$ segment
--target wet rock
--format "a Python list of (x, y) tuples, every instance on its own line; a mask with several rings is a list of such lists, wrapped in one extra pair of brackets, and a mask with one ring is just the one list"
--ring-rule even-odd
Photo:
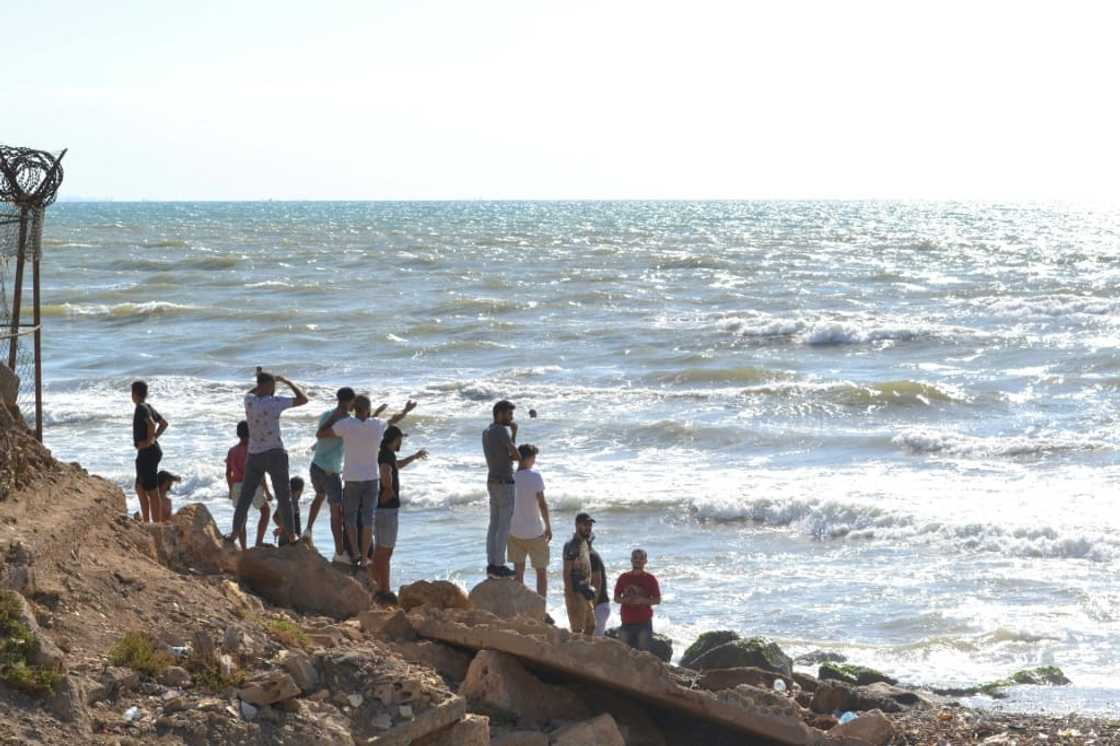
[(422, 606), (426, 606), (440, 609), (471, 609), (471, 603), (467, 596), (460, 587), (448, 581), (426, 581), (422, 580), (401, 587), (399, 595), (400, 607), (406, 611)]
[(736, 667), (738, 668), (715, 669), (704, 672), (697, 683), (701, 688), (713, 691), (733, 688), (739, 685), (744, 684), (765, 689), (772, 689), (775, 680), (782, 679), (785, 683), (787, 688), (792, 688), (793, 681), (773, 672), (751, 667)]
[(301, 691), (289, 674), (282, 671), (271, 671), (256, 675), (244, 683), (237, 691), (239, 698), (243, 701), (256, 706), (271, 704), (295, 697), (300, 695)]
[(579, 720), (589, 717), (591, 713), (579, 697), (566, 688), (543, 683), (523, 666), (517, 657), (485, 649), (475, 656), (459, 691), (460, 695), (466, 697), (472, 708), (481, 712), (515, 718), (520, 722), (544, 724), (554, 720)]
[(304, 694), (309, 694), (317, 690), (319, 685), (319, 674), (310, 656), (302, 651), (294, 650), (287, 650), (282, 655), (280, 663), (282, 668), (290, 675), (295, 683)]
[(798, 665), (807, 666), (819, 665), (825, 663), (843, 663), (847, 662), (847, 657), (839, 653), (819, 650), (814, 650), (812, 652), (800, 655), (794, 659), (794, 663)]
[(795, 671), (793, 674), (793, 679), (801, 689), (807, 692), (815, 692), (819, 684), (818, 679), (808, 674), (801, 673)]
[(468, 597), (471, 604), (476, 608), (485, 610), (501, 618), (508, 619), (524, 617), (538, 621), (543, 621), (547, 611), (545, 599), (521, 583), (498, 579), (487, 579), (472, 588)]
[(835, 726), (829, 733), (829, 739), (834, 741), (843, 738), (857, 739), (871, 746), (887, 746), (894, 737), (894, 728), (892, 724), (881, 711), (873, 710), (862, 714), (854, 720)]
[[(673, 646), (671, 638), (665, 635), (655, 632), (651, 639), (650, 647), (648, 651), (656, 657), (666, 663), (671, 662), (673, 653)], [(620, 626), (606, 630), (605, 635), (609, 638), (619, 640)]]
[(468, 714), (461, 720), (447, 728), (428, 735), (413, 742), (413, 746), (491, 746), (489, 718), (473, 714)]
[(241, 553), (237, 571), (242, 582), (255, 593), (275, 604), (303, 612), (324, 615), (339, 619), (349, 618), (372, 606), (372, 596), (366, 586), (344, 570), (326, 560), (305, 542), (279, 547), (266, 546), (256, 547)]
[[(842, 682), (834, 681), (822, 681), (813, 696), (810, 708), (814, 713), (830, 713), (837, 710), (858, 712), (877, 709), (887, 712), (898, 712), (902, 710), (902, 706), (880, 689), (869, 687), (856, 688)], [(875, 687), (887, 686), (878, 683)]]
[(818, 676), (819, 680), (836, 680), (857, 686), (864, 686), (877, 683), (898, 684), (897, 680), (874, 669), (867, 667), (843, 663), (826, 662), (819, 667)]
[(696, 659), (705, 653), (713, 649), (729, 642), (741, 639), (740, 635), (733, 631), (713, 631), (702, 633), (693, 644), (686, 649), (681, 658), (680, 665), (686, 668), (691, 668)]
[(551, 742), (552, 746), (627, 746), (611, 714), (604, 714), (595, 718), (567, 726), (559, 730), (552, 735)]
[(754, 667), (781, 674), (788, 679), (792, 677), (792, 661), (775, 642), (763, 637), (733, 640), (708, 650), (693, 660), (689, 668), (702, 671), (721, 668), (746, 667)]

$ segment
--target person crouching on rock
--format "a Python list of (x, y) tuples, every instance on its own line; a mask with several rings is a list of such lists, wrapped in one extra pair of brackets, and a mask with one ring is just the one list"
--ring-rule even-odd
[(574, 633), (592, 635), (595, 629), (595, 618), (592, 604), (597, 594), (591, 583), (590, 542), (594, 520), (586, 513), (581, 513), (576, 516), (575, 523), (576, 530), (572, 539), (563, 546), (563, 578), (566, 608), (569, 619), (570, 630)]
[(161, 511), (165, 521), (170, 519), (172, 511), (172, 504), (169, 495), (173, 484), (181, 482), (182, 478), (167, 471), (160, 470), (157, 475), (158, 495)]
[[(249, 428), (247, 421), (243, 420), (237, 424), (236, 432), (240, 442), (228, 450), (226, 460), (226, 477), (230, 500), (236, 506), (240, 498), (248, 454)], [(262, 478), (259, 491), (254, 497), (252, 505), (260, 510), (255, 545), (259, 546), (263, 543), (270, 516), (269, 502), (272, 498), (266, 480)], [(246, 531), (244, 526), (237, 537), (242, 550), (246, 549)]]
[(398, 532), (398, 517), (400, 505), (400, 494), (399, 471), (415, 461), (425, 459), (429, 456), (424, 448), (407, 457), (398, 460), (397, 455), (406, 436), (396, 425), (391, 425), (385, 430), (378, 456), (379, 476), (379, 497), (374, 519), (374, 537), (373, 562), (370, 575), (379, 588), (375, 598), (382, 603), (396, 603), (397, 599), (390, 589), (390, 563)]
[(621, 604), (621, 616), (620, 639), (633, 648), (648, 652), (652, 639), (652, 623), (653, 611), (652, 607), (660, 603), (661, 595), (656, 577), (645, 571), (647, 556), (645, 550), (636, 547), (631, 554), (632, 570), (619, 576), (614, 591), (614, 602)]

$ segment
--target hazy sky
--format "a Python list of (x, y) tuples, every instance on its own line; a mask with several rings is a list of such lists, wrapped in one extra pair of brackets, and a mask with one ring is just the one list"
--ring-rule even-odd
[(1116, 44), (1117, 13), (1109, 3), (935, 2), (645, 2), (423, 1), (325, 0), (295, 3), (272, 0), (182, 1), (4, 0), (0, 21), (5, 29), (0, 96), (0, 142), (54, 149), (69, 147), (64, 196), (165, 199), (667, 198), (860, 197), (1120, 200), (1120, 44)]

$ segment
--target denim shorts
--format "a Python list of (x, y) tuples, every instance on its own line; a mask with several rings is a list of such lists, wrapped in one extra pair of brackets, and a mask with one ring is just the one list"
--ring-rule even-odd
[(328, 473), (313, 462), (310, 467), (310, 479), (316, 495), (326, 493), (328, 504), (343, 505), (343, 489), (341, 477), (336, 473)]
[(395, 547), (398, 533), (398, 509), (377, 507), (374, 517), (374, 547), (389, 549)]

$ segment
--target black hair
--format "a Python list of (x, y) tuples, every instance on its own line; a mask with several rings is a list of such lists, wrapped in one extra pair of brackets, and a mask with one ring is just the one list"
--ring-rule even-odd
[(250, 437), (250, 432), (248, 423), (244, 419), (237, 424), (236, 433), (239, 439), (246, 439)]
[(295, 476), (290, 479), (289, 484), (289, 489), (292, 491), (298, 490), (296, 489), (302, 490), (305, 485), (304, 481), (300, 476)]
[(257, 385), (262, 385), (275, 382), (275, 378), (272, 374), (262, 370), (258, 370), (256, 378)]
[(132, 393), (138, 396), (143, 401), (148, 396), (148, 384), (142, 380), (132, 381), (131, 388)]
[(181, 477), (165, 470), (162, 470), (157, 473), (157, 485), (162, 486), (166, 484), (182, 482)]
[(372, 410), (372, 403), (368, 396), (364, 395), (357, 395), (354, 399), (356, 409), (363, 410)]
[(534, 445), (525, 443), (518, 446), (518, 451), (522, 460), (537, 456), (540, 450)]
[(356, 398), (355, 391), (350, 387), (343, 387), (337, 390), (337, 400), (340, 402), (348, 402)]
[(504, 411), (512, 411), (516, 409), (516, 406), (511, 402), (507, 400), (501, 400), (496, 403), (493, 406), (492, 412), (495, 417), (500, 413)]

